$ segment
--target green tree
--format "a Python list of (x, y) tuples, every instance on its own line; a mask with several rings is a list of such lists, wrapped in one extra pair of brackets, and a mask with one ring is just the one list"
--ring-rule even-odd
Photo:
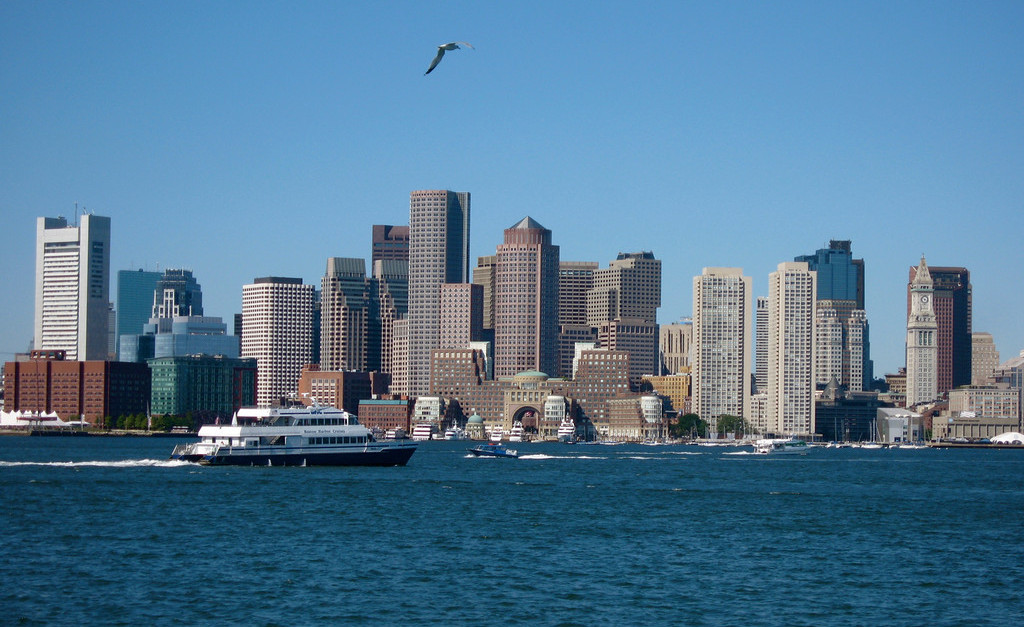
[(708, 425), (697, 414), (691, 413), (679, 415), (676, 422), (670, 425), (670, 434), (674, 437), (698, 437), (706, 433)]
[(717, 432), (720, 434), (733, 433), (739, 436), (745, 435), (748, 430), (747, 422), (741, 417), (724, 414), (718, 417), (717, 424)]

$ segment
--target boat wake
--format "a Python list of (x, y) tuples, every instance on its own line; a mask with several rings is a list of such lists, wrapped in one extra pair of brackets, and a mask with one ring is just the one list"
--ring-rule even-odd
[(527, 455), (521, 455), (520, 459), (546, 460), (547, 459), (608, 459), (607, 457), (601, 456), (571, 455), (561, 455), (539, 454), (529, 454)]
[(0, 461), (0, 467), (12, 467), (25, 466), (48, 467), (79, 468), (86, 467), (130, 468), (145, 467), (179, 467), (196, 465), (189, 462), (178, 460), (141, 459), (139, 460), (82, 461), (78, 462), (34, 462)]

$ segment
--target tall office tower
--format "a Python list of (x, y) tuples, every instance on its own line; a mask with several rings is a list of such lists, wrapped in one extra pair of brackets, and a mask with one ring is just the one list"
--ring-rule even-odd
[(693, 327), (692, 320), (685, 320), (675, 323), (661, 326), (659, 330), (659, 345), (663, 374), (675, 374), (687, 372), (691, 366), (690, 356)]
[(559, 247), (551, 244), (551, 231), (528, 217), (504, 231), (504, 243), (497, 247), (496, 256), (494, 378), (509, 377), (525, 371), (554, 372), (558, 366), (558, 289)]
[(812, 435), (815, 431), (815, 369), (816, 275), (814, 271), (808, 270), (807, 262), (785, 262), (779, 264), (777, 270), (769, 275), (767, 426), (771, 432), (782, 435)]
[(391, 382), (389, 390), (392, 394), (405, 395), (410, 395), (410, 369), (409, 346), (409, 333), (410, 323), (408, 318), (395, 319), (393, 325), (391, 351), (391, 366), (390, 370)]
[(371, 265), (379, 260), (409, 260), (409, 242), (410, 230), (409, 226), (372, 225), (372, 240)]
[(477, 265), (472, 271), (472, 283), (482, 286), (483, 302), (483, 328), (493, 333), (495, 316), (494, 301), (494, 293), (496, 278), (496, 255), (478, 257)]
[(470, 343), (480, 341), (483, 336), (483, 286), (473, 283), (447, 283), (441, 285), (440, 300), (441, 304), (440, 311), (441, 320), (439, 349), (459, 349), (469, 347)]
[(371, 289), (372, 287), (371, 303), (373, 307), (371, 318), (371, 333), (368, 342), (372, 350), (377, 351), (378, 370), (390, 373), (392, 368), (394, 345), (394, 325), (396, 321), (406, 316), (408, 309), (408, 261), (398, 260), (378, 260), (373, 263)]
[(313, 285), (305, 285), (300, 278), (266, 277), (255, 279), (253, 283), (242, 287), (242, 316), (241, 357), (257, 359), (257, 406), (270, 407), (280, 404), (291, 395), (297, 393), (297, 387), (303, 366), (311, 362), (313, 351), (313, 336), (315, 289)]
[(983, 385), (987, 383), (991, 374), (1000, 366), (999, 353), (995, 345), (991, 334), (984, 332), (974, 332), (972, 336), (972, 385)]
[(108, 320), (110, 245), (110, 218), (88, 214), (81, 216), (79, 224), (69, 226), (66, 218), (37, 218), (34, 336), (34, 350), (64, 350), (68, 360), (106, 360), (108, 355)]
[(742, 269), (709, 267), (693, 280), (694, 296), (693, 362), (692, 369), (693, 411), (710, 424), (713, 432), (717, 427), (717, 418), (722, 415), (747, 417), (750, 400), (751, 345), (749, 327), (753, 311), (751, 278), (742, 275)]
[[(657, 312), (661, 302), (661, 261), (655, 258), (652, 252), (636, 253), (620, 253), (606, 268), (594, 270), (594, 286), (587, 294), (587, 324), (597, 328), (605, 327), (612, 321), (638, 320), (652, 328), (630, 338), (629, 347), (613, 342), (618, 334), (607, 336), (607, 340), (614, 340), (611, 344), (602, 342), (601, 346), (610, 350), (627, 350), (630, 354), (630, 384), (637, 384), (644, 375), (657, 374), (658, 348)], [(634, 321), (627, 326), (634, 329), (640, 329)]]
[(598, 341), (601, 347), (609, 350), (626, 351), (629, 355), (629, 381), (632, 390), (639, 391), (644, 377), (655, 375), (658, 371), (658, 350), (659, 330), (658, 325), (639, 318), (620, 317), (600, 324), (596, 327)]
[(202, 293), (201, 288), (191, 271), (182, 269), (166, 269), (157, 282), (152, 298), (152, 318), (167, 319), (184, 316), (203, 316)]
[(320, 317), (320, 366), (322, 371), (336, 371), (347, 370), (362, 371), (367, 369), (369, 347), (368, 340), (370, 321), (370, 286), (365, 273), (365, 263), (364, 259), (330, 257), (327, 261), (326, 271), (321, 280)]
[[(155, 290), (162, 273), (139, 270), (118, 270), (116, 310), (116, 329), (115, 333), (118, 339), (123, 335), (138, 335), (143, 332), (143, 328), (151, 316)], [(118, 342), (117, 353), (120, 357), (121, 350)]]
[[(962, 267), (929, 267), (933, 288), (932, 304), (936, 320), (938, 353), (937, 376), (937, 393), (941, 395), (961, 385), (968, 385), (971, 380), (972, 289), (969, 270)], [(912, 296), (909, 285), (913, 283), (918, 268), (911, 267), (909, 272), (908, 295), (908, 314), (912, 307)]]
[(600, 266), (597, 262), (581, 261), (559, 261), (559, 298), (558, 319), (559, 325), (587, 325), (587, 293), (594, 288), (594, 275)]
[(937, 324), (932, 302), (933, 296), (933, 283), (923, 255), (920, 264), (913, 272), (913, 278), (910, 284), (911, 301), (907, 324), (906, 357), (906, 407), (911, 407), (921, 403), (933, 401), (938, 397), (938, 367)]
[(428, 393), (430, 360), (431, 351), (437, 348), (440, 336), (440, 286), (444, 283), (469, 283), (470, 213), (470, 193), (442, 190), (412, 191), (410, 198), (409, 317), (409, 394), (424, 395)]
[(661, 304), (661, 261), (655, 258), (652, 252), (620, 253), (616, 259), (610, 263), (608, 268), (594, 270), (594, 287), (587, 294), (587, 323), (593, 326), (621, 317), (639, 318), (652, 323), (656, 323), (657, 311)]
[(768, 347), (769, 339), (768, 335), (769, 301), (768, 297), (757, 297), (755, 311), (755, 393), (762, 393), (767, 391), (768, 371)]
[[(834, 310), (842, 330), (842, 374), (835, 376), (840, 385), (852, 391), (869, 389), (873, 375), (869, 346), (869, 329), (865, 312), (864, 277), (864, 259), (853, 259), (850, 240), (831, 240), (827, 248), (819, 249), (812, 255), (797, 256), (794, 261), (807, 263), (809, 270), (817, 272), (818, 280), (817, 295), (819, 312), (829, 309)], [(829, 380), (819, 380), (818, 384), (827, 384)], [(850, 360), (860, 359), (858, 364)]]

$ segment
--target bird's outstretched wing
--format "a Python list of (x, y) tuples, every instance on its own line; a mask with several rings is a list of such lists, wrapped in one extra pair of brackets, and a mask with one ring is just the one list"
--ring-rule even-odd
[(445, 53), (444, 47), (439, 47), (436, 55), (433, 59), (425, 74), (429, 74), (438, 64), (443, 57)]
[(475, 50), (475, 47), (470, 44), (467, 42), (460, 41), (458, 42), (453, 42), (455, 43), (464, 45), (470, 48)]

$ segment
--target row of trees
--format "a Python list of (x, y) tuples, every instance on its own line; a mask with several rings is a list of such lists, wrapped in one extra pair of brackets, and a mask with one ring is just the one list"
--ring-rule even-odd
[(174, 416), (164, 415), (148, 417), (144, 414), (135, 414), (116, 417), (107, 417), (105, 422), (108, 428), (113, 429), (162, 431), (167, 432), (176, 426), (183, 426), (191, 429), (194, 425), (194, 419), (191, 414), (184, 416)]
[[(669, 436), (679, 438), (692, 438), (709, 437), (710, 433), (709, 424), (694, 413), (681, 414), (675, 422), (669, 423)], [(721, 415), (716, 422), (716, 430), (719, 435), (723, 435), (727, 433), (734, 433), (738, 437), (742, 437), (750, 431), (748, 422), (741, 417), (729, 415)]]

